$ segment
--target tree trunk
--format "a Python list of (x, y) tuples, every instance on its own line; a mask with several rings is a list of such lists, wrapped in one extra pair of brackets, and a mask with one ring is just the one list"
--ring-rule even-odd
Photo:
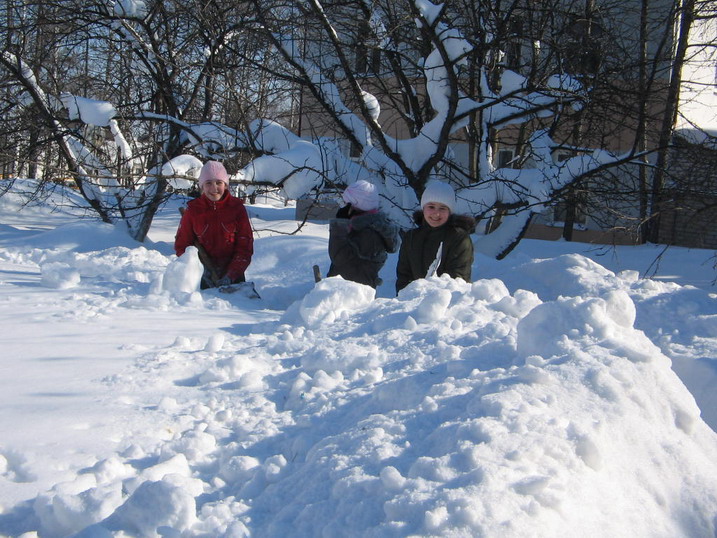
[(686, 0), (678, 11), (680, 15), (680, 23), (677, 38), (677, 46), (674, 54), (671, 75), (659, 139), (657, 156), (650, 194), (649, 220), (646, 222), (647, 232), (646, 236), (648, 241), (656, 244), (659, 240), (660, 218), (664, 200), (664, 192), (666, 169), (669, 163), (669, 154), (673, 130), (676, 124), (682, 75), (688, 44), (689, 33), (694, 21), (695, 0)]

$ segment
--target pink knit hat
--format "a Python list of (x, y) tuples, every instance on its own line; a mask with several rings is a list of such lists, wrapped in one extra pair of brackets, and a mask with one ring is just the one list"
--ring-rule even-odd
[(379, 196), (376, 187), (372, 184), (364, 180), (359, 180), (346, 188), (342, 195), (345, 202), (349, 203), (354, 207), (362, 211), (370, 211), (379, 208)]
[(229, 187), (229, 176), (223, 164), (217, 161), (208, 161), (203, 166), (200, 172), (198, 180), (199, 186), (201, 189), (205, 182), (212, 180), (221, 180)]

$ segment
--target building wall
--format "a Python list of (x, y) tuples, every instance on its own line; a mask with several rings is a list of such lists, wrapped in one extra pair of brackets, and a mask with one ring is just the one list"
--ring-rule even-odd
[[(680, 92), (679, 118), (677, 128), (695, 129), (697, 127), (712, 134), (717, 133), (717, 49), (713, 46), (717, 41), (717, 19), (696, 19), (690, 37), (690, 42), (694, 44), (689, 48), (686, 62), (682, 74), (683, 83)], [(711, 46), (702, 46), (704, 43)]]
[[(574, 230), (572, 240), (578, 242), (596, 244), (619, 245), (634, 245), (638, 244), (638, 237), (633, 233), (621, 230)], [(562, 239), (562, 227), (556, 226), (552, 226), (536, 223), (531, 223), (524, 237), (530, 239), (550, 240), (553, 241)]]
[(661, 243), (698, 248), (717, 248), (717, 148), (714, 144), (710, 145), (694, 133), (690, 138), (675, 137), (674, 142), (675, 146), (671, 155), (668, 182), (660, 215), (659, 239)]
[(659, 243), (694, 248), (717, 249), (717, 196), (704, 196), (690, 195), (678, 205), (666, 208), (661, 217), (660, 223)]

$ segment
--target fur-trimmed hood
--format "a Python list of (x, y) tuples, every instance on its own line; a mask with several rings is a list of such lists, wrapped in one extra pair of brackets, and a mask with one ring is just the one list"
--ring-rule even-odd
[[(474, 233), (477, 225), (476, 221), (472, 216), (461, 214), (451, 214), (448, 219), (448, 220), (444, 226), (448, 226), (465, 230), (469, 234)], [(424, 218), (422, 210), (418, 210), (413, 213), (413, 220), (420, 228), (424, 223)]]
[(381, 235), (385, 240), (393, 246), (397, 242), (398, 234), (398, 227), (392, 222), (382, 212), (362, 212), (350, 218), (350, 228), (357, 230), (362, 230), (367, 228), (371, 228)]

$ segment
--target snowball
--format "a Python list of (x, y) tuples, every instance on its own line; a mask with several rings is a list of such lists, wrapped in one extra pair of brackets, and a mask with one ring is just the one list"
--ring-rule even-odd
[(418, 323), (432, 323), (445, 318), (448, 307), (451, 301), (452, 295), (450, 291), (445, 289), (429, 289), (413, 315)]
[(322, 370), (318, 370), (313, 377), (314, 386), (325, 391), (332, 390), (342, 382), (343, 382), (344, 378), (341, 372), (333, 372), (330, 374)]
[(81, 279), (80, 272), (64, 263), (58, 262), (54, 262), (41, 265), (42, 283), (45, 287), (59, 289), (68, 289), (76, 287), (80, 283)]
[(101, 484), (110, 482), (118, 479), (123, 479), (134, 475), (134, 470), (132, 466), (121, 462), (119, 458), (115, 457), (110, 457), (110, 458), (102, 460), (93, 466), (90, 470), (95, 475), (97, 483)]
[(248, 391), (250, 390), (254, 391), (258, 391), (265, 390), (267, 386), (261, 373), (256, 371), (252, 371), (242, 374), (238, 381), (237, 386)]
[(386, 489), (391, 490), (399, 490), (404, 487), (406, 480), (396, 468), (392, 466), (388, 466), (381, 470), (380, 475), (381, 482)]
[(179, 405), (175, 398), (166, 396), (161, 398), (157, 406), (157, 409), (169, 413), (173, 412), (179, 409)]
[(614, 322), (623, 327), (632, 328), (636, 318), (636, 308), (634, 302), (625, 291), (619, 290), (614, 290), (602, 297), (606, 302), (606, 312)]
[(173, 260), (167, 267), (164, 273), (162, 288), (172, 294), (185, 294), (192, 293), (198, 290), (204, 270), (203, 265), (199, 259), (197, 247), (191, 246), (186, 249), (183, 255)]
[(508, 289), (502, 280), (495, 279), (482, 279), (471, 284), (471, 296), (477, 300), (482, 300), (490, 303), (494, 303), (509, 295)]
[(244, 455), (232, 456), (228, 461), (222, 463), (218, 473), (220, 477), (228, 483), (239, 482), (248, 482), (253, 476), (260, 463), (256, 458)]
[(492, 306), (495, 310), (500, 311), (517, 318), (522, 318), (537, 305), (542, 303), (536, 294), (530, 291), (524, 290), (516, 290), (513, 297), (509, 296), (503, 297)]
[(263, 465), (265, 476), (268, 482), (277, 482), (287, 464), (286, 458), (282, 455), (276, 455), (268, 458)]
[(372, 369), (365, 373), (362, 378), (363, 382), (368, 385), (380, 382), (384, 377), (384, 373), (383, 369), (379, 367), (379, 368)]
[[(182, 454), (186, 457), (188, 461), (204, 461), (216, 448), (216, 440), (214, 436), (203, 431), (192, 430), (183, 434), (180, 438), (173, 441), (167, 446), (163, 447), (163, 454)], [(183, 468), (180, 474), (186, 474)]]
[(186, 476), (191, 476), (191, 470), (188, 461), (184, 454), (178, 454), (157, 464), (142, 471), (141, 476), (142, 479), (148, 481), (154, 481), (163, 479), (166, 476), (170, 474), (180, 474)]
[(41, 535), (56, 536), (66, 536), (73, 535), (83, 529), (108, 516), (122, 501), (121, 485), (118, 481), (116, 487), (101, 489), (95, 488), (75, 493), (62, 493), (38, 496), (35, 500), (33, 508), (41, 523)]
[(435, 509), (426, 512), (425, 517), (425, 525), (427, 529), (434, 531), (439, 529), (448, 519), (448, 509), (444, 506), (440, 506)]
[(224, 345), (225, 337), (223, 334), (219, 333), (218, 334), (212, 335), (205, 346), (204, 351), (211, 353), (215, 353), (221, 350)]
[(325, 324), (334, 322), (342, 314), (357, 310), (371, 303), (375, 296), (375, 290), (368, 286), (345, 280), (340, 277), (331, 277), (318, 282), (314, 289), (302, 299), (298, 306), (298, 313), (301, 322), (310, 328), (318, 328)]
[(182, 487), (166, 481), (148, 481), (141, 484), (123, 505), (118, 508), (111, 516), (104, 521), (102, 526), (110, 530), (118, 530), (129, 531), (141, 536), (156, 536), (158, 527), (167, 527), (176, 531), (188, 530), (196, 520), (196, 503), (194, 498)]

